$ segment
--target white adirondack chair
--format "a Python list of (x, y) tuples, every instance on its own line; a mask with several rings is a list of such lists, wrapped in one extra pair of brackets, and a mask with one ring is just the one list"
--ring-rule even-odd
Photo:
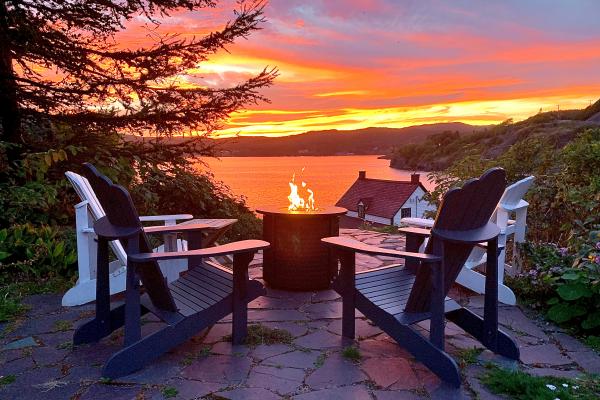
[[(62, 299), (62, 306), (76, 306), (95, 300), (96, 292), (96, 257), (97, 247), (93, 224), (97, 220), (105, 216), (104, 210), (86, 178), (68, 170), (65, 174), (82, 201), (75, 206), (76, 220), (76, 232), (79, 276), (76, 284), (66, 292)], [(205, 245), (210, 245), (230, 226), (235, 223), (236, 219), (193, 219), (192, 214), (177, 214), (175, 215), (143, 216), (139, 217), (142, 222), (164, 222), (165, 226), (176, 225), (177, 221), (186, 220), (190, 223), (203, 223), (215, 228)], [(125, 290), (127, 255), (120, 242), (114, 241), (109, 245), (116, 259), (109, 264), (110, 278), (110, 294), (115, 294)], [(169, 282), (176, 280), (181, 272), (187, 270), (187, 264), (185, 260), (172, 260), (159, 262), (164, 275)], [(181, 251), (186, 250), (187, 242), (177, 239), (175, 234), (164, 235), (164, 243), (154, 251)]]
[[(513, 246), (525, 240), (527, 209), (529, 203), (522, 199), (535, 180), (534, 176), (529, 176), (507, 187), (492, 217), (492, 221), (498, 225), (501, 231), (498, 241), (500, 249), (498, 264), (498, 300), (506, 304), (512, 305), (516, 304), (516, 298), (512, 290), (504, 284), (504, 277), (506, 257), (506, 244), (509, 236), (513, 235)], [(486, 262), (486, 252), (484, 246), (474, 248), (458, 276), (456, 282), (482, 295), (485, 291), (485, 276), (473, 268)], [(418, 218), (402, 218), (401, 223), (405, 225), (426, 228), (431, 228), (434, 220)]]

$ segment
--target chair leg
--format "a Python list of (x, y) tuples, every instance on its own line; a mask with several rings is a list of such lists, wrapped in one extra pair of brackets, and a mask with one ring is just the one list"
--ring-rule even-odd
[(516, 305), (516, 297), (514, 293), (511, 288), (510, 288), (504, 284), (499, 284), (498, 289), (498, 300), (503, 303), (507, 305)]
[(111, 325), (112, 313), (110, 308), (109, 265), (108, 242), (105, 238), (98, 238), (97, 251), (97, 266), (95, 318), (77, 329), (73, 337), (74, 344), (88, 343), (97, 341), (111, 333), (114, 329)]
[(487, 246), (487, 260), (485, 288), (484, 307), (483, 334), (482, 340), (483, 344), (495, 353), (497, 349), (498, 315), (498, 260), (497, 256), (498, 246), (498, 238), (497, 237), (488, 241)]
[(234, 255), (233, 260), (233, 303), (232, 326), (232, 340), (233, 344), (242, 344), (247, 336), (247, 328), (248, 316), (247, 307), (248, 299), (247, 301), (248, 269), (248, 265), (253, 260), (254, 253), (239, 253)]
[(125, 305), (121, 305), (109, 311), (108, 324), (104, 323), (96, 317), (86, 322), (77, 328), (73, 337), (73, 344), (77, 345), (96, 342), (107, 336), (115, 330), (123, 326), (125, 319)]
[(355, 282), (355, 254), (352, 252), (341, 252), (339, 258), (340, 258), (341, 266), (339, 282), (342, 293), (342, 335), (347, 338), (354, 339), (355, 335), (355, 299), (356, 295)]
[(443, 260), (444, 254), (444, 242), (434, 237), (432, 246), (434, 253), (440, 257), (442, 261), (428, 264), (432, 287), (431, 290), (431, 304), (430, 308), (431, 312), (430, 327), (430, 342), (440, 350), (444, 351), (444, 333), (445, 323), (444, 308), (445, 304), (444, 287), (444, 264)]
[(130, 374), (144, 367), (147, 363), (160, 356), (169, 350), (181, 344), (196, 334), (201, 330), (215, 323), (220, 319), (224, 317), (224, 310), (231, 306), (231, 302), (217, 306), (214, 306), (200, 313), (187, 318), (176, 324), (170, 325), (135, 342), (126, 346), (112, 355), (106, 363), (102, 372), (103, 377), (114, 379)]
[(358, 308), (363, 314), (368, 315), (371, 320), (402, 347), (411, 353), (414, 357), (425, 365), (441, 379), (455, 387), (460, 387), (461, 383), (461, 378), (459, 369), (454, 359), (441, 349), (437, 347), (411, 327), (401, 323), (395, 318), (372, 303), (359, 293), (356, 298), (357, 300)]
[(520, 355), (519, 348), (515, 340), (502, 330), (497, 328), (496, 339), (496, 344), (495, 349), (492, 348), (485, 343), (484, 337), (484, 320), (476, 314), (464, 308), (446, 313), (446, 318), (457, 325), (477, 339), (485, 346), (496, 353), (511, 359), (518, 360)]
[(454, 359), (445, 352), (426, 339), (411, 327), (396, 322), (391, 328), (383, 330), (401, 346), (410, 352), (417, 360), (421, 362), (441, 379), (454, 387), (460, 387), (461, 383), (461, 377), (459, 368)]

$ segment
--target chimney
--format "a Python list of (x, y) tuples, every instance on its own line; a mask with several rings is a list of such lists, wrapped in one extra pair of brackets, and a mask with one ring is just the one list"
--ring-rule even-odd
[(359, 171), (358, 179), (366, 179), (366, 171)]
[(414, 184), (419, 184), (420, 180), (420, 174), (416, 173), (412, 173), (414, 174), (411, 174), (411, 183)]

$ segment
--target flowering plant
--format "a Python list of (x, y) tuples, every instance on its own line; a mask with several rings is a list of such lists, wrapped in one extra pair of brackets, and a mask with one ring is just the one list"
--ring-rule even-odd
[(600, 227), (593, 227), (577, 246), (578, 251), (572, 255), (567, 248), (561, 248), (553, 244), (535, 244), (527, 243), (522, 248), (525, 258), (524, 272), (510, 280), (509, 284), (518, 293), (520, 298), (529, 301), (533, 307), (538, 307), (545, 311), (548, 318), (560, 324), (571, 327), (587, 335), (592, 335), (600, 333)]
[(581, 244), (571, 267), (564, 270), (559, 278), (555, 283), (557, 296), (550, 298), (547, 304), (552, 305), (548, 311), (548, 318), (560, 323), (575, 319), (580, 322), (580, 327), (589, 332), (600, 329), (600, 230), (591, 230), (586, 241)]

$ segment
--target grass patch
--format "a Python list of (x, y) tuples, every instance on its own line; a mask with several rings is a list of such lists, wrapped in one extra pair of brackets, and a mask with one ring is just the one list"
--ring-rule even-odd
[(472, 347), (467, 349), (460, 349), (457, 355), (459, 366), (464, 369), (466, 366), (471, 365), (476, 363), (480, 354), (483, 352), (483, 348)]
[(71, 329), (73, 325), (71, 321), (65, 320), (58, 320), (54, 322), (54, 327), (57, 331), (61, 331), (62, 332), (67, 331)]
[(15, 298), (5, 287), (0, 290), (0, 322), (10, 321), (14, 319), (25, 312), (27, 308), (20, 303), (20, 298)]
[(196, 358), (194, 354), (192, 353), (188, 353), (180, 362), (181, 365), (183, 366), (187, 366), (191, 365)]
[(321, 353), (315, 361), (314, 364), (315, 368), (317, 368), (317, 369), (322, 367), (327, 357), (326, 353)]
[(181, 365), (188, 366), (192, 364), (196, 359), (203, 357), (207, 357), (210, 353), (211, 348), (209, 346), (205, 346), (197, 353), (193, 353), (191, 352), (186, 354), (186, 355), (180, 362)]
[(595, 377), (587, 377), (580, 379), (573, 379), (549, 377), (542, 377), (534, 376), (518, 370), (512, 371), (495, 366), (491, 366), (489, 371), (484, 374), (480, 379), (487, 388), (494, 393), (505, 395), (514, 400), (553, 400), (557, 399), (564, 400), (587, 400), (598, 399), (600, 396), (600, 381)]
[(11, 384), (12, 383), (16, 380), (16, 377), (13, 375), (8, 375), (4, 376), (0, 376), (0, 387)]
[[(248, 326), (248, 333), (244, 341), (244, 344), (253, 347), (264, 344), (266, 345), (281, 344), (291, 344), (293, 340), (291, 333), (286, 330), (276, 328), (272, 328), (259, 324), (253, 324)], [(232, 341), (231, 335), (227, 335), (222, 338), (226, 341)]]
[(172, 398), (177, 396), (178, 392), (178, 390), (174, 387), (167, 386), (162, 389), (162, 394), (164, 398)]
[(73, 345), (72, 341), (67, 341), (56, 346), (56, 349), (61, 350), (71, 350), (73, 349)]
[(69, 287), (70, 281), (60, 278), (53, 278), (45, 281), (26, 282), (18, 282), (12, 283), (2, 282), (0, 289), (0, 322), (12, 321), (20, 316), (29, 309), (26, 305), (21, 304), (22, 298), (28, 295), (63, 292)]
[(347, 359), (356, 363), (360, 362), (361, 358), (361, 355), (359, 349), (353, 346), (349, 346), (344, 348), (342, 352), (342, 356)]
[(381, 233), (392, 234), (399, 234), (398, 230), (398, 226), (389, 225), (381, 226), (376, 226), (368, 222), (363, 222), (359, 227), (359, 229), (364, 230), (372, 231)]
[(600, 352), (600, 336), (588, 336), (585, 340), (585, 344), (597, 352)]

